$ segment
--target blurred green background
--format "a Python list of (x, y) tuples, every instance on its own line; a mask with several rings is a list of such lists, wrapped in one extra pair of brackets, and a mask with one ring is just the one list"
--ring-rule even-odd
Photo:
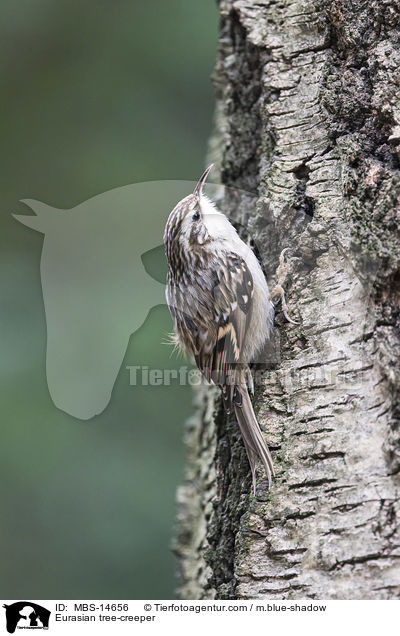
[(175, 513), (175, 491), (183, 476), (183, 423), (192, 411), (191, 387), (130, 387), (126, 364), (146, 365), (157, 369), (178, 367), (181, 363), (162, 342), (172, 325), (166, 305), (153, 308), (144, 326), (132, 336), (108, 408), (100, 415), (85, 423), (58, 410), (50, 400), (45, 377), (46, 330), (39, 267), (43, 236), (15, 222), (10, 212), (29, 213), (19, 199), (32, 197), (66, 209), (96, 194), (125, 184), (156, 179), (197, 179), (203, 167), (212, 120), (214, 96), (210, 79), (216, 54), (218, 15), (215, 0), (124, 0), (72, 3), (68, 0), (2, 0), (0, 29), (1, 117), (1, 204), (0, 333), (1, 345), (0, 542), (1, 550), (0, 597), (4, 599), (54, 598), (111, 599), (174, 598), (174, 558), (169, 549)]

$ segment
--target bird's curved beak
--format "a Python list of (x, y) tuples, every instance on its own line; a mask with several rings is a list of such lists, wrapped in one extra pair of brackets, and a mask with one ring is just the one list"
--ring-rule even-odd
[(209, 173), (213, 167), (214, 165), (215, 164), (211, 164), (204, 172), (200, 178), (195, 188), (193, 193), (196, 197), (200, 198), (202, 191), (202, 189)]

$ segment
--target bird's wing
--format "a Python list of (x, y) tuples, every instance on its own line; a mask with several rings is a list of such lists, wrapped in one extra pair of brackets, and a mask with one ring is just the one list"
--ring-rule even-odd
[[(243, 438), (252, 474), (254, 493), (256, 486), (256, 461), (259, 457), (264, 465), (269, 485), (274, 474), (272, 458), (256, 419), (246, 384), (246, 371), (249, 360), (243, 359), (243, 351), (252, 310), (254, 284), (252, 276), (243, 258), (231, 252), (223, 262), (216, 261), (212, 277), (204, 280), (205, 273), (199, 271), (196, 289), (196, 303), (191, 303), (192, 290), (186, 287), (185, 294), (186, 312), (180, 312), (177, 319), (180, 329), (184, 330), (188, 345), (194, 354), (197, 365), (203, 373), (207, 380), (212, 381), (221, 388), (225, 406), (228, 412), (234, 410)], [(194, 308), (189, 315), (189, 306)]]
[(272, 457), (264, 440), (252, 406), (246, 382), (246, 371), (249, 360), (243, 358), (243, 350), (252, 311), (254, 281), (244, 259), (232, 253), (227, 260), (227, 267), (222, 267), (217, 271), (219, 280), (214, 289), (214, 319), (217, 326), (214, 337), (213, 347), (210, 351), (210, 334), (202, 341), (198, 341), (199, 350), (195, 356), (197, 364), (207, 378), (221, 387), (225, 406), (228, 412), (234, 410), (242, 435), (252, 474), (254, 493), (256, 488), (256, 461), (259, 457), (263, 463), (270, 487), (274, 471)]
[(253, 278), (243, 258), (232, 253), (227, 255), (225, 262), (217, 265), (215, 271), (215, 283), (212, 290), (213, 304), (211, 308), (212, 320), (215, 326), (214, 330), (207, 330), (207, 324), (201, 325), (198, 332), (196, 346), (197, 351), (195, 355), (196, 363), (203, 372), (207, 379), (222, 387), (229, 383), (227, 379), (228, 374), (235, 374), (235, 367), (239, 364), (247, 364), (249, 360), (243, 360), (243, 347), (246, 337), (246, 333), (251, 316), (253, 292)]

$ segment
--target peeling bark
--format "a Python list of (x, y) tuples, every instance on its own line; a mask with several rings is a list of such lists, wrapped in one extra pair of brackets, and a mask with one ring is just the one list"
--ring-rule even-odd
[[(216, 391), (199, 391), (197, 412), (187, 429), (188, 453), (186, 479), (179, 492), (178, 529), (175, 548), (179, 556), (181, 596), (185, 598), (278, 599), (391, 599), (400, 597), (400, 533), (399, 518), (400, 448), (399, 441), (400, 339), (399, 230), (400, 58), (399, 1), (349, 0), (222, 0), (220, 47), (215, 76), (217, 92), (217, 129), (211, 152), (221, 170), (221, 181), (230, 187), (227, 205), (233, 222), (244, 224), (255, 238), (269, 282), (273, 283), (280, 250), (288, 246), (291, 255), (287, 294), (289, 310), (301, 323), (293, 328), (277, 311), (275, 337), (281, 355), (267, 366), (254, 403), (264, 434), (273, 452), (277, 476), (269, 493), (260, 467), (256, 497), (252, 493), (248, 464), (236, 422), (225, 416)], [(240, 190), (256, 192), (257, 206), (250, 205)]]

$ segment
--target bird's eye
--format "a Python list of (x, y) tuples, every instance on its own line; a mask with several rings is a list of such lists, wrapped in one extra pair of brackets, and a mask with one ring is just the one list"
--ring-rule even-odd
[(192, 220), (195, 221), (201, 220), (200, 219), (200, 213), (201, 212), (197, 211), (192, 215)]

